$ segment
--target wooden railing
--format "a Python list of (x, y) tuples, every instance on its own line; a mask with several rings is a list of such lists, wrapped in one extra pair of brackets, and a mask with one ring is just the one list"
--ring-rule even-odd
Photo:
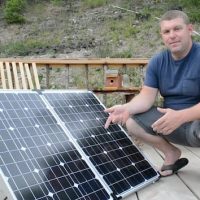
[(104, 58), (96, 59), (91, 58), (85, 59), (51, 59), (53, 58), (47, 59), (29, 59), (11, 58), (0, 58), (0, 61), (7, 61), (9, 62), (14, 61), (18, 62), (22, 61), (28, 63), (32, 63), (34, 62), (39, 65), (39, 66), (48, 64), (51, 65), (63, 65), (68, 64), (76, 66), (77, 65), (117, 65), (117, 66), (125, 64), (126, 65), (136, 66), (141, 65), (145, 65), (148, 63), (148, 59), (146, 58), (137, 59), (127, 58)]
[[(85, 89), (92, 90), (95, 92), (105, 94), (113, 92), (128, 94), (135, 94), (139, 89), (143, 81), (144, 73), (145, 68), (148, 62), (148, 59), (128, 59), (118, 58), (90, 59), (24, 59), (16, 58), (18, 59), (8, 58), (1, 58), (0, 61), (15, 62), (31, 63), (35, 63), (38, 70), (38, 74), (40, 82), (42, 88), (49, 89)], [(122, 74), (127, 73), (132, 75), (131, 82), (129, 88), (122, 88), (110, 90), (109, 91), (104, 88), (105, 78), (105, 72), (109, 69), (118, 69)], [(131, 74), (136, 74), (138, 75), (133, 75)]]

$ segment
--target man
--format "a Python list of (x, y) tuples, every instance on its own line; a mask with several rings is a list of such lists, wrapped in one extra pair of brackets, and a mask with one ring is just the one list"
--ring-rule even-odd
[[(200, 146), (200, 74), (200, 44), (192, 42), (192, 36), (193, 28), (189, 21), (188, 17), (184, 12), (176, 10), (172, 10), (165, 13), (160, 20), (160, 32), (164, 43), (167, 49), (156, 55), (151, 59), (148, 65), (145, 78), (144, 85), (140, 93), (128, 103), (114, 106), (105, 110), (110, 114), (106, 122), (105, 127), (106, 129), (112, 123), (126, 124), (128, 132), (139, 138), (145, 142), (150, 144), (161, 151), (165, 156), (163, 165), (160, 170), (161, 176), (168, 176), (173, 174), (186, 165), (189, 161), (185, 158), (181, 158), (181, 150), (174, 145), (174, 143), (184, 145), (196, 147)], [(152, 107), (155, 101), (158, 91), (163, 96), (164, 100), (163, 108)]]

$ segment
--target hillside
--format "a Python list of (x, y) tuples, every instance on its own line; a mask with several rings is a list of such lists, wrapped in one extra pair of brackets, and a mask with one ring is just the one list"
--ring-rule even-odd
[[(154, 1), (142, 0), (144, 1), (134, 0), (130, 1), (126, 0), (111, 0), (104, 4), (98, 7), (93, 7), (88, 5), (82, 0), (73, 0), (73, 2), (69, 1), (59, 4), (54, 4), (47, 1), (35, 1), (39, 3), (29, 3), (24, 13), (26, 20), (26, 24), (7, 24), (3, 17), (2, 7), (0, 14), (0, 57), (59, 57), (66, 58), (89, 57), (149, 57), (156, 52), (163, 48), (159, 34), (158, 20), (156, 18), (170, 8), (176, 6), (180, 6), (174, 1), (167, 1), (161, 0)], [(200, 31), (199, 23), (195, 23), (196, 31)], [(191, 8), (181, 7), (188, 13), (191, 11)], [(129, 9), (130, 11), (123, 10), (117, 7)], [(200, 37), (196, 35), (195, 39), (199, 41)]]

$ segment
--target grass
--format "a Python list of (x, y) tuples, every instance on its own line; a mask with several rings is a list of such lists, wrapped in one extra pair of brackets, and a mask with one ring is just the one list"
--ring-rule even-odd
[(138, 33), (141, 31), (137, 28), (137, 27), (133, 25), (134, 19), (131, 17), (127, 17), (122, 19), (116, 20), (112, 20), (108, 19), (105, 26), (108, 27), (107, 30), (107, 37), (110, 38), (115, 43), (119, 42), (119, 40), (124, 38), (127, 39), (133, 37)]
[(96, 47), (94, 52), (96, 56), (96, 57), (101, 58), (111, 57), (111, 56), (113, 52), (113, 50), (111, 46), (107, 44), (108, 45), (104, 45), (97, 47)]
[(114, 52), (112, 53), (114, 54), (109, 57), (116, 58), (131, 58), (132, 56), (132, 51), (133, 53), (132, 49), (127, 49), (129, 50), (125, 50), (118, 52)]
[[(161, 13), (163, 13), (166, 8), (174, 4), (174, 1), (170, 1), (162, 5), (158, 3), (144, 6), (144, 2), (139, 2), (136, 8), (135, 2), (126, 0), (121, 1), (95, 0), (82, 0), (80, 6), (81, 7), (76, 7), (77, 13), (74, 12), (73, 14), (81, 15), (86, 18), (92, 15), (94, 11), (82, 9), (84, 6), (91, 9), (93, 8), (105, 6), (110, 11), (108, 17), (99, 17), (99, 21), (94, 19), (92, 20), (99, 24), (99, 27), (95, 27), (100, 31), (94, 31), (95, 35), (93, 37), (95, 38), (98, 33), (102, 40), (101, 45), (96, 45), (95, 50), (95, 56), (100, 57), (124, 57), (128, 58), (134, 56), (133, 51), (137, 51), (136, 45), (128, 46), (124, 49), (120, 49), (122, 44), (127, 44), (133, 41), (138, 44), (137, 47), (142, 47), (146, 43), (152, 48), (157, 45), (156, 41), (160, 38), (158, 29), (156, 25), (158, 20), (153, 17), (160, 17)], [(59, 12), (59, 7), (55, 7), (51, 4), (37, 1), (39, 3), (33, 3), (27, 8), (28, 10), (26, 14), (31, 19), (27, 23), (31, 24), (31, 31), (29, 34), (31, 38), (33, 35), (39, 39), (28, 38), (22, 41), (7, 42), (6, 46), (2, 43), (0, 48), (1, 50), (1, 55), (12, 56), (20, 55), (21, 56), (35, 54), (36, 50), (41, 48), (47, 51), (44, 54), (51, 51), (49, 47), (59, 45), (61, 41), (70, 47), (75, 43), (77, 43), (82, 38), (83, 40), (79, 42), (88, 44), (91, 41), (87, 38), (91, 38), (88, 31), (92, 25), (90, 21), (86, 21), (80, 22), (82, 29), (77, 30), (78, 33), (74, 32), (74, 27), (80, 25), (76, 19), (80, 19), (74, 16), (75, 24), (71, 23), (70, 13), (66, 12), (66, 9), (62, 8)], [(135, 13), (128, 12), (109, 7), (111, 5), (117, 5), (135, 11), (139, 11), (140, 15), (136, 17)], [(49, 26), (42, 22), (49, 16), (51, 20)], [(50, 0), (50, 2), (59, 3), (65, 0)], [(62, 19), (61, 23), (64, 22), (61, 29), (58, 25), (60, 19)], [(198, 12), (189, 12), (192, 14), (198, 18)], [(52, 33), (58, 39), (50, 39)], [(192, 11), (189, 1), (187, 9)], [(56, 15), (52, 19), (52, 14), (55, 10)], [(183, 4), (183, 0), (179, 0), (178, 2)], [(83, 16), (87, 12), (92, 14)], [(32, 21), (31, 16), (35, 16)], [(119, 18), (117, 14), (122, 15)], [(40, 23), (40, 27), (36, 26)], [(56, 28), (57, 32), (53, 32)], [(195, 39), (199, 40), (196, 36)], [(193, 3), (197, 1), (193, 0)], [(192, 10), (195, 10), (194, 6)], [(77, 40), (73, 39), (77, 37)]]
[(51, 0), (50, 2), (55, 5), (57, 6), (61, 6), (64, 2), (64, 0)]
[(87, 8), (94, 8), (103, 6), (107, 4), (108, 0), (84, 0), (83, 3), (83, 5)]
[[(6, 43), (1, 43), (0, 46), (1, 55), (6, 57), (36, 55), (38, 51), (42, 50), (43, 54), (53, 53), (52, 47), (59, 46), (63, 42), (68, 48), (80, 43), (89, 43), (92, 37), (101, 41), (93, 48), (93, 56), (102, 58), (109, 57), (116, 57), (123, 58), (138, 57), (134, 55), (142, 55), (142, 57), (150, 57), (161, 45), (158, 24), (158, 20), (154, 17), (159, 17), (168, 9), (173, 6), (181, 5), (184, 11), (186, 11), (193, 21), (200, 21), (199, 0), (179, 0), (178, 1), (171, 0), (153, 4), (150, 0), (151, 4), (145, 4), (144, 1), (137, 1), (123, 0), (119, 1), (109, 0), (82, 0), (80, 4), (72, 3), (67, 4), (68, 1), (61, 0), (37, 1), (37, 3), (31, 3), (31, 6), (27, 6), (27, 11), (25, 15), (28, 19), (26, 23), (31, 25), (30, 32), (28, 32), (26, 39), (18, 41), (14, 40)], [(91, 81), (90, 86), (93, 88), (99, 88), (103, 87), (102, 78), (101, 72), (94, 70)], [(131, 82), (138, 86), (141, 84), (141, 77), (134, 71), (128, 70), (127, 72), (130, 76)], [(82, 74), (74, 74), (73, 78), (74, 82), (69, 84), (79, 87), (85, 87), (85, 81), (81, 79)], [(111, 5), (116, 5), (134, 11), (139, 11), (139, 16), (131, 12), (121, 10), (116, 8), (108, 7)], [(91, 9), (104, 7), (106, 11), (106, 16), (100, 15), (101, 9)], [(60, 88), (59, 82), (54, 81), (52, 88)], [(93, 29), (94, 33), (92, 36), (88, 34), (88, 29)], [(20, 26), (17, 34), (21, 34), (20, 30), (27, 27)], [(194, 38), (195, 41), (200, 41), (200, 37), (196, 35)], [(64, 5), (60, 11), (59, 9), (64, 1), (65, 9)], [(39, 78), (44, 82), (44, 77), (42, 76)], [(46, 22), (50, 22), (49, 26), (46, 26)], [(73, 7), (69, 9), (69, 4)], [(97, 16), (97, 18), (93, 18), (93, 16)], [(49, 21), (45, 19), (49, 17)], [(92, 18), (92, 22), (88, 19)], [(57, 25), (62, 24), (62, 27)], [(79, 47), (82, 45), (76, 45)]]
[(51, 45), (54, 45), (58, 43), (59, 42), (55, 39), (46, 40), (40, 39), (28, 38), (30, 39), (27, 39), (15, 42), (16, 43), (11, 42), (0, 46), (0, 50), (2, 55), (9, 56), (26, 56), (35, 51), (42, 49), (47, 49), (51, 47)]

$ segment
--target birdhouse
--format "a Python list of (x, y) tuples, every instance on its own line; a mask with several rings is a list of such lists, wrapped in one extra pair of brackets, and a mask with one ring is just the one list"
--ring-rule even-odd
[(105, 88), (108, 89), (117, 89), (122, 87), (122, 78), (120, 74), (119, 75), (118, 70), (107, 70), (105, 76), (106, 74), (105, 81)]

